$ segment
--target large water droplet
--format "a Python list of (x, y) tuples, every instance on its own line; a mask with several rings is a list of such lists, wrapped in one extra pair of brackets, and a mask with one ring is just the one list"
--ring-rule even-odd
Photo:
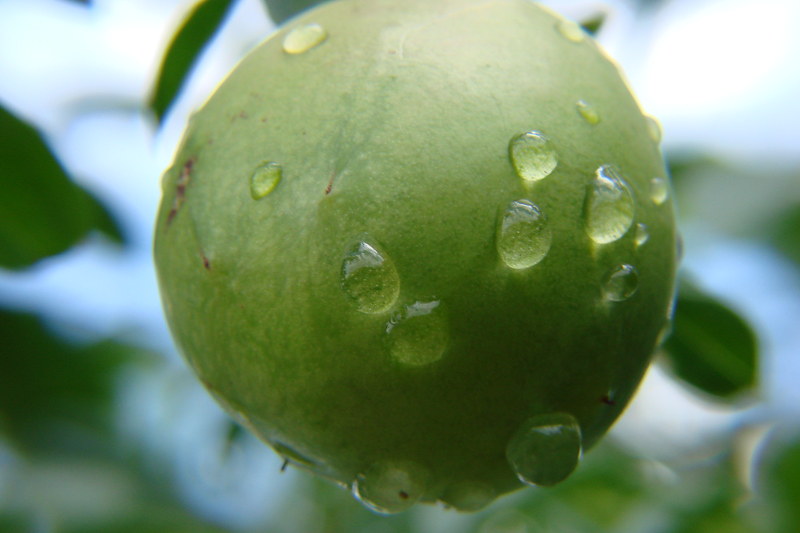
[(572, 415), (565, 413), (553, 413), (535, 416), (524, 422), (514, 435), (508, 445), (506, 451), (507, 460), (519, 479), (525, 484), (547, 486), (555, 484), (567, 478), (576, 467), (581, 455), (581, 433), (579, 424)]
[(637, 269), (633, 266), (628, 264), (623, 264), (615, 267), (606, 275), (603, 286), (603, 294), (605, 299), (617, 302), (623, 301), (629, 299), (637, 291), (639, 282)]
[(588, 123), (594, 125), (598, 124), (600, 121), (600, 117), (597, 111), (589, 104), (583, 100), (579, 100), (576, 104), (577, 111), (584, 119)]
[(497, 491), (489, 485), (479, 482), (458, 482), (447, 487), (442, 496), (442, 501), (460, 511), (469, 512), (475, 512), (489, 505), (497, 497)]
[(316, 23), (310, 23), (295, 28), (286, 34), (283, 41), (283, 48), (286, 53), (293, 54), (301, 54), (313, 48), (323, 42), (327, 37), (327, 32), (322, 26)]
[(513, 165), (519, 177), (526, 181), (531, 182), (540, 180), (551, 174), (557, 165), (558, 160), (556, 152), (548, 138), (539, 131), (529, 131), (512, 138), (509, 144), (509, 154)]
[(634, 216), (634, 201), (629, 187), (619, 172), (613, 167), (609, 165), (603, 165), (596, 172), (596, 178), (588, 185), (584, 205), (585, 228), (588, 235), (596, 242), (602, 244), (616, 241), (626, 233), (632, 224)]
[(645, 115), (646, 122), (648, 134), (652, 141), (656, 143), (660, 143), (662, 139), (662, 128), (658, 120), (654, 117), (649, 115)]
[(384, 312), (393, 306), (398, 297), (400, 289), (400, 278), (392, 260), (373, 242), (369, 242), (366, 237), (347, 250), (341, 267), (341, 286), (345, 293), (360, 312), (372, 314)]
[(407, 306), (401, 311), (395, 314), (386, 326), (387, 341), (390, 354), (393, 359), (403, 364), (413, 366), (420, 366), (430, 364), (439, 360), (443, 356), (449, 342), (449, 328), (445, 314), (438, 299), (430, 301), (419, 301)]
[(586, 34), (578, 24), (569, 20), (562, 20), (558, 22), (557, 27), (562, 36), (573, 42), (580, 42), (584, 39)]
[(659, 176), (650, 180), (650, 199), (657, 205), (661, 205), (669, 198), (669, 187), (667, 181)]
[(260, 199), (266, 196), (276, 188), (282, 177), (282, 168), (280, 164), (273, 161), (263, 163), (252, 172), (250, 179), (250, 192), (253, 199)]
[(636, 226), (634, 241), (636, 246), (639, 247), (645, 244), (649, 239), (649, 232), (647, 226), (643, 223), (638, 223)]
[(503, 262), (510, 267), (516, 269), (528, 268), (540, 262), (547, 254), (550, 248), (552, 237), (552, 231), (548, 223), (547, 218), (533, 202), (525, 199), (510, 202), (499, 221), (496, 242), (497, 250)]
[(363, 473), (358, 475), (352, 486), (354, 496), (367, 507), (377, 512), (387, 514), (401, 512), (413, 506), (424, 494), (429, 474), (425, 468), (411, 461), (383, 461), (374, 464)]

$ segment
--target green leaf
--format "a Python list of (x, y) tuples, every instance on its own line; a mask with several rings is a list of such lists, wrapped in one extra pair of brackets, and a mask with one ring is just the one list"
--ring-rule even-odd
[(323, 3), (324, 0), (264, 0), (271, 18), (275, 23), (279, 24), (313, 6)]
[(800, 530), (800, 508), (798, 504), (800, 493), (800, 433), (787, 443), (784, 439), (772, 439), (768, 446), (768, 451), (764, 454), (768, 458), (760, 465), (762, 473), (762, 493), (774, 507), (773, 511), (780, 524), (777, 531), (789, 533)]
[(668, 364), (677, 377), (704, 392), (720, 399), (726, 399), (754, 388), (756, 383), (757, 361), (757, 341), (753, 330), (739, 315), (718, 301), (682, 280), (673, 325), (673, 332), (664, 345), (665, 356)]
[(597, 34), (602, 27), (605, 22), (607, 14), (603, 12), (597, 12), (597, 13), (585, 19), (580, 22), (581, 27), (585, 30), (588, 34), (593, 36)]
[(768, 229), (769, 238), (775, 247), (798, 265), (800, 265), (800, 205), (796, 205), (780, 213)]
[(0, 268), (24, 268), (44, 258), (65, 251), (94, 229), (98, 229), (120, 243), (123, 239), (119, 227), (107, 210), (89, 193), (72, 182), (48, 148), (38, 132), (0, 106), (0, 176), (0, 185), (3, 191), (0, 197)]
[(104, 342), (87, 346), (79, 346), (68, 343), (51, 333), (36, 316), (0, 310), (0, 337), (3, 341), (3, 355), (0, 359), (0, 374), (2, 381), (0, 388), (0, 432), (4, 433), (23, 449), (34, 450), (84, 448), (111, 431), (111, 411), (118, 370), (135, 359), (135, 350), (113, 342)]
[(160, 123), (172, 104), (201, 53), (217, 31), (228, 12), (234, 0), (205, 0), (197, 4), (171, 42), (162, 62), (149, 106), (154, 112)]

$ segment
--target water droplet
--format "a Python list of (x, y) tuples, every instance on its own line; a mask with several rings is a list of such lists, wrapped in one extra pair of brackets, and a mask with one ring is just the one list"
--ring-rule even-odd
[(560, 20), (557, 26), (558, 30), (564, 37), (573, 42), (580, 42), (584, 39), (586, 34), (578, 24), (569, 20)]
[(286, 53), (293, 54), (301, 54), (313, 48), (323, 42), (328, 36), (326, 30), (320, 25), (316, 23), (310, 23), (305, 25), (297, 27), (288, 32), (284, 38), (283, 44), (283, 48)]
[(657, 205), (662, 205), (667, 199), (669, 195), (668, 183), (665, 179), (657, 177), (650, 180), (650, 199)]
[(252, 172), (250, 179), (250, 189), (251, 197), (257, 200), (266, 196), (276, 188), (282, 177), (282, 168), (280, 164), (276, 162), (271, 161), (263, 163)]
[(489, 485), (479, 482), (462, 482), (455, 483), (447, 487), (442, 496), (442, 501), (460, 511), (470, 512), (474, 512), (484, 508), (488, 505), (496, 498), (497, 494), (496, 490)]
[(400, 278), (392, 260), (374, 243), (369, 242), (367, 236), (347, 250), (341, 267), (341, 286), (345, 293), (360, 312), (372, 314), (384, 312), (393, 306), (398, 297), (400, 289)]
[(565, 413), (554, 413), (535, 416), (524, 422), (511, 439), (506, 450), (506, 458), (519, 479), (525, 484), (548, 486), (553, 485), (567, 478), (576, 467), (581, 455), (581, 433), (579, 424), (572, 415)]
[(387, 324), (386, 328), (387, 340), (390, 354), (394, 360), (406, 365), (419, 366), (430, 364), (439, 360), (443, 356), (449, 342), (449, 330), (445, 314), (438, 299), (430, 301), (419, 301), (407, 306), (401, 311), (395, 314)]
[(510, 203), (499, 221), (496, 242), (497, 250), (503, 262), (510, 267), (516, 269), (524, 269), (535, 265), (544, 259), (550, 248), (552, 237), (552, 232), (546, 217), (534, 203), (524, 198)]
[(539, 131), (529, 131), (512, 138), (509, 144), (509, 154), (513, 165), (519, 177), (526, 181), (531, 182), (540, 180), (551, 174), (557, 165), (557, 155), (549, 139)]
[(629, 187), (619, 172), (613, 167), (609, 165), (602, 165), (596, 172), (596, 177), (588, 186), (584, 205), (585, 227), (587, 234), (596, 242), (602, 244), (616, 241), (626, 233), (632, 224), (634, 216), (634, 201)]
[(658, 120), (654, 117), (649, 115), (645, 115), (646, 122), (648, 134), (653, 142), (660, 143), (662, 139), (662, 128)]
[(583, 117), (586, 122), (592, 125), (597, 125), (600, 121), (600, 117), (597, 111), (589, 104), (583, 100), (579, 100), (576, 104), (577, 109), (579, 114)]
[(604, 298), (611, 301), (618, 302), (629, 299), (637, 291), (638, 285), (638, 271), (634, 266), (627, 264), (623, 264), (615, 267), (607, 274), (604, 281), (603, 290)]
[(365, 506), (377, 512), (387, 514), (401, 512), (413, 506), (424, 494), (429, 474), (425, 468), (411, 461), (383, 461), (374, 464), (363, 473), (358, 475), (352, 486), (353, 495)]
[(634, 240), (637, 247), (644, 245), (649, 239), (649, 232), (647, 226), (643, 223), (637, 223), (636, 227)]

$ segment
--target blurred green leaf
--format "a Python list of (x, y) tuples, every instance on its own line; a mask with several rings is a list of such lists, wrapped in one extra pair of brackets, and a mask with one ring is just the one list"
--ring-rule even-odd
[(664, 345), (665, 358), (672, 371), (682, 380), (702, 391), (720, 399), (728, 399), (737, 394), (751, 390), (756, 385), (757, 359), (757, 343), (755, 334), (743, 318), (720, 302), (682, 280), (673, 323), (673, 332)]
[(769, 237), (774, 246), (798, 265), (800, 265), (800, 205), (796, 205), (780, 213), (772, 224), (768, 231)]
[(588, 18), (580, 22), (581, 27), (589, 34), (593, 36), (596, 35), (603, 25), (606, 19), (606, 13), (602, 12), (599, 12)]
[(36, 316), (0, 310), (0, 336), (3, 340), (3, 355), (0, 359), (0, 374), (2, 381), (0, 388), (0, 430), (8, 435), (22, 450), (46, 450), (56, 446), (63, 452), (71, 446), (80, 449), (93, 444), (95, 439), (109, 433), (112, 402), (118, 372), (123, 365), (134, 360), (138, 351), (113, 342), (103, 342), (87, 346), (77, 346), (60, 339), (48, 330)]
[(280, 24), (297, 14), (315, 5), (323, 3), (324, 0), (264, 0), (271, 18), (275, 23)]
[(763, 465), (758, 465), (763, 467), (762, 491), (771, 501), (775, 506), (781, 533), (793, 533), (800, 530), (800, 476), (800, 435), (796, 435), (794, 439), (788, 442), (781, 442), (782, 439), (775, 439), (770, 444), (771, 451), (765, 454), (768, 458)]
[(93, 229), (99, 229), (118, 243), (123, 240), (119, 227), (107, 210), (89, 193), (72, 182), (50, 151), (37, 131), (0, 106), (0, 184), (4, 192), (0, 196), (0, 268), (24, 268), (44, 258), (64, 251), (72, 246)]
[(159, 122), (161, 121), (172, 104), (201, 53), (219, 28), (234, 0), (204, 0), (196, 5), (172, 40), (164, 57), (156, 79), (156, 83), (149, 106), (154, 111)]

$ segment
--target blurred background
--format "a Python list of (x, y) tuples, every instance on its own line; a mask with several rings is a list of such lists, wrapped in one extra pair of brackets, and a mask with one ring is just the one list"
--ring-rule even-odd
[(344, 491), (293, 468), (282, 471), (283, 459), (231, 421), (201, 388), (172, 346), (160, 306), (151, 255), (151, 234), (160, 193), (159, 174), (168, 166), (191, 111), (201, 104), (237, 60), (274, 30), (274, 25), (311, 1), (70, 0), (0, 0), (0, 528), (0, 532), (230, 532), (723, 533), (800, 532), (800, 186), (800, 3), (795, 0), (556, 0), (542, 3), (583, 24), (621, 65), (644, 110), (663, 124), (663, 149), (671, 169), (684, 243), (681, 290), (672, 334), (633, 402), (605, 441), (587, 454), (575, 475), (553, 489), (523, 489), (472, 515), (424, 505), (388, 518), (369, 512)]

